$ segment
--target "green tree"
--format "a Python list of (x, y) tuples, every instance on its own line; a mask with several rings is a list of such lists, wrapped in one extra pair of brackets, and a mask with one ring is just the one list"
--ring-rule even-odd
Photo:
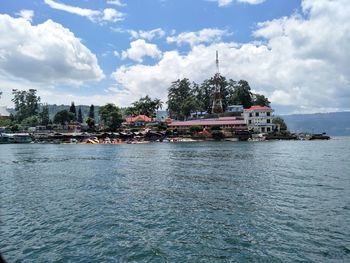
[(48, 125), (50, 121), (49, 114), (49, 109), (48, 105), (43, 105), (42, 110), (39, 114), (40, 124), (46, 126)]
[(278, 125), (279, 125), (280, 129), (280, 131), (284, 132), (288, 130), (288, 129), (287, 125), (282, 117), (275, 117), (272, 122), (273, 124)]
[(57, 124), (61, 124), (63, 125), (68, 123), (73, 120), (74, 116), (72, 113), (66, 110), (62, 110), (58, 112), (57, 112), (54, 117), (53, 122)]
[(95, 131), (95, 120), (92, 118), (88, 117), (86, 121), (87, 125), (89, 126), (89, 130), (91, 131)]
[(181, 80), (179, 79), (173, 82), (168, 91), (168, 110), (171, 118), (183, 120), (190, 116), (190, 113), (196, 110), (197, 106), (196, 97), (195, 97), (191, 88), (191, 84), (188, 79), (185, 78)]
[(122, 117), (121, 110), (115, 105), (111, 103), (109, 103), (99, 108), (99, 114), (106, 131), (116, 131), (117, 128), (119, 128), (123, 120)]
[(73, 119), (71, 120), (76, 121), (77, 118), (76, 109), (74, 102), (72, 102), (70, 107), (69, 112), (72, 113)]
[(83, 123), (83, 117), (81, 109), (81, 107), (79, 107), (77, 120), (79, 123)]
[(156, 98), (155, 99), (151, 99), (147, 94), (145, 97), (141, 97), (138, 101), (133, 102), (131, 107), (127, 108), (126, 113), (130, 116), (138, 115), (140, 114), (145, 115), (149, 117), (153, 117), (156, 115), (156, 111), (161, 108), (162, 108), (162, 104), (163, 104), (161, 100)]
[(14, 96), (15, 97), (11, 100), (14, 102), (16, 112), (15, 119), (19, 122), (20, 122), (25, 119), (32, 116), (36, 116), (38, 113), (38, 108), (40, 100), (40, 97), (36, 95), (36, 90), (34, 89), (30, 89), (27, 91), (21, 91), (15, 89), (11, 91)]
[(233, 90), (231, 94), (230, 102), (232, 102), (232, 104), (241, 105), (243, 105), (244, 108), (248, 108), (252, 106), (253, 105), (253, 101), (252, 96), (251, 89), (248, 82), (244, 80), (241, 80), (236, 83), (233, 82), (232, 84), (233, 86)]
[(191, 126), (190, 129), (190, 131), (192, 134), (197, 133), (202, 131), (204, 129), (200, 126)]
[(39, 123), (39, 118), (36, 116), (30, 116), (28, 117), (23, 120), (22, 120), (21, 124), (26, 127), (34, 127), (38, 125)]
[(253, 105), (264, 106), (270, 107), (268, 106), (270, 106), (270, 102), (264, 95), (258, 94), (253, 94)]
[(89, 110), (89, 112), (88, 117), (92, 119), (95, 119), (94, 105), (92, 103)]

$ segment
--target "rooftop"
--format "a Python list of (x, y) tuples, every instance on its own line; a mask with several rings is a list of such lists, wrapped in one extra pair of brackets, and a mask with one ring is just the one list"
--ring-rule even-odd
[(246, 111), (250, 111), (259, 110), (257, 111), (268, 110), (268, 111), (272, 110), (270, 107), (264, 106), (253, 106), (247, 109), (244, 110)]

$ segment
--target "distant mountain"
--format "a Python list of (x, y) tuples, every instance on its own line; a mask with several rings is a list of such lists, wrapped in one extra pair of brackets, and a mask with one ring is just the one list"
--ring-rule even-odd
[(335, 112), (331, 113), (304, 114), (286, 115), (282, 116), (291, 132), (301, 132), (320, 133), (325, 132), (330, 135), (337, 136), (350, 136), (350, 112)]

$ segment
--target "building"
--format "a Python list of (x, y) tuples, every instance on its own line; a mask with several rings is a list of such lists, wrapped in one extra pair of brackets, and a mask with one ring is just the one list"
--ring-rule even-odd
[(249, 108), (244, 110), (244, 118), (249, 130), (253, 132), (262, 133), (269, 133), (273, 131), (274, 131), (273, 116), (273, 111), (274, 110), (269, 107), (265, 106), (253, 106)]
[(152, 118), (149, 117), (145, 115), (138, 115), (138, 116), (126, 118), (126, 120), (127, 124), (131, 127), (140, 127), (144, 126), (148, 123), (149, 123), (153, 121)]
[(176, 129), (180, 131), (189, 131), (192, 126), (198, 126), (204, 129), (210, 130), (213, 127), (219, 127), (223, 130), (237, 131), (246, 130), (247, 130), (247, 125), (243, 118), (235, 117), (218, 117), (220, 118), (205, 119), (201, 119), (185, 121), (174, 121), (169, 124), (168, 125), (169, 128)]
[(243, 113), (244, 110), (243, 105), (229, 105), (227, 108), (227, 112), (242, 113)]

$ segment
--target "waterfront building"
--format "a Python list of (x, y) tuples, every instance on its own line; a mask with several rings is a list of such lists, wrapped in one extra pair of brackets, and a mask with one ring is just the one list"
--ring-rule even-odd
[(144, 126), (148, 123), (152, 122), (153, 120), (153, 119), (145, 115), (138, 115), (138, 116), (126, 118), (127, 125), (131, 127), (140, 127)]
[(247, 130), (247, 125), (243, 118), (239, 117), (218, 117), (220, 118), (202, 119), (193, 120), (185, 121), (174, 121), (169, 124), (168, 125), (169, 128), (176, 129), (180, 131), (190, 131), (191, 126), (198, 126), (204, 129), (209, 130), (213, 127), (220, 127), (222, 130), (237, 131)]
[(273, 131), (274, 131), (273, 116), (273, 111), (274, 110), (269, 107), (265, 106), (253, 106), (249, 108), (244, 110), (244, 118), (249, 130), (253, 132), (262, 133), (269, 133)]

